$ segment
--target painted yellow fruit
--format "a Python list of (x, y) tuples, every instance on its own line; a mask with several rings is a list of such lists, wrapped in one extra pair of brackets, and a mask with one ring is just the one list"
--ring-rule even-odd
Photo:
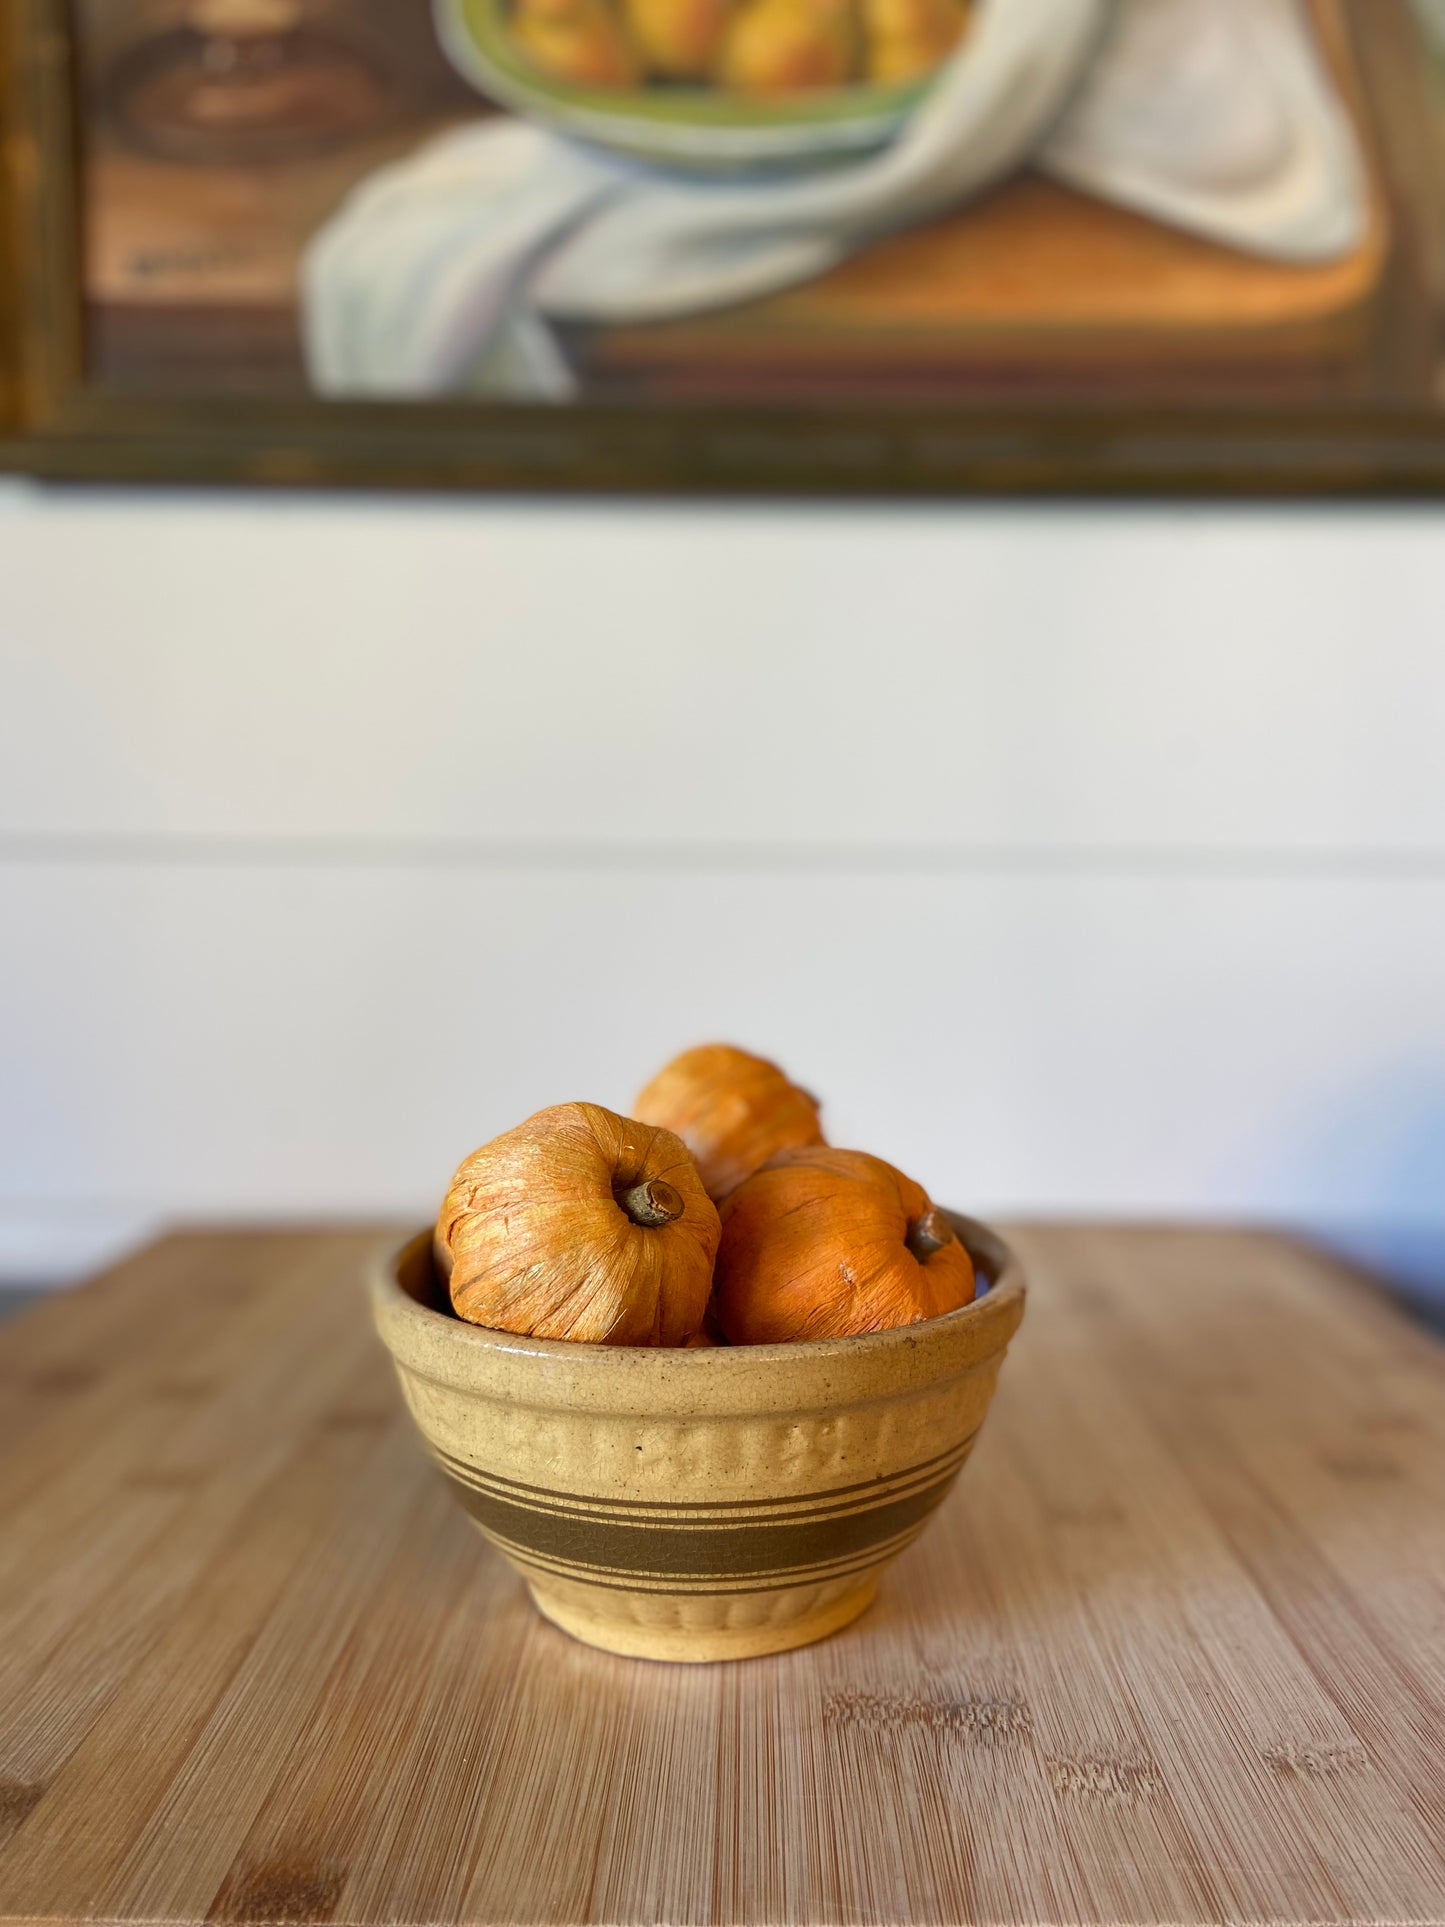
[(952, 51), (968, 23), (967, 0), (862, 0), (866, 49), (866, 71), (868, 79), (880, 83), (908, 81), (932, 70)]
[(855, 77), (860, 53), (858, 25), (852, 0), (746, 0), (731, 23), (724, 45), (719, 73), (722, 84), (743, 94), (774, 95), (843, 85)]
[(642, 68), (623, 25), (606, 0), (518, 0), (511, 19), (514, 42), (535, 67), (553, 78), (580, 86), (604, 89), (626, 89), (642, 84)]
[(707, 78), (717, 61), (735, 0), (623, 0), (624, 16), (633, 45), (649, 74), (663, 79), (700, 81)]

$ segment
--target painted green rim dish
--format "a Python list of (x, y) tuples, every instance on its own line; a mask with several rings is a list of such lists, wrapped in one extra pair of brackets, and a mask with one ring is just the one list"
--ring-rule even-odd
[(896, 131), (927, 87), (927, 79), (891, 85), (861, 85), (798, 95), (785, 100), (748, 100), (711, 88), (678, 86), (611, 91), (572, 86), (542, 75), (515, 49), (506, 26), (506, 0), (433, 0), (438, 33), (448, 57), (464, 77), (495, 101), (524, 115), (637, 158), (686, 166), (736, 168), (841, 157), (881, 145)]

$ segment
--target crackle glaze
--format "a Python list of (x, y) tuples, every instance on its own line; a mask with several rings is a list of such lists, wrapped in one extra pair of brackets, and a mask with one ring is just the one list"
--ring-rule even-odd
[(657, 1659), (702, 1661), (753, 1656), (809, 1643), (844, 1626), (871, 1603), (883, 1568), (922, 1530), (971, 1452), (1024, 1304), (1024, 1280), (1010, 1252), (980, 1224), (952, 1219), (991, 1288), (969, 1307), (914, 1327), (814, 1343), (692, 1350), (606, 1347), (523, 1338), (470, 1326), (445, 1311), (432, 1268), (429, 1234), (421, 1234), (379, 1268), (371, 1286), (378, 1330), (393, 1356), (409, 1410), (458, 1497), (487, 1537), (523, 1575), (541, 1612), (579, 1639), (614, 1652)]

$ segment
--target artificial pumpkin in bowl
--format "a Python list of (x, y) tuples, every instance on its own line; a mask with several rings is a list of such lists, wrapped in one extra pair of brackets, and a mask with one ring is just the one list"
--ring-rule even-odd
[(776, 1154), (792, 1147), (824, 1145), (817, 1100), (790, 1080), (779, 1065), (729, 1044), (711, 1044), (688, 1049), (670, 1061), (640, 1092), (634, 1106), (638, 1118), (677, 1133), (692, 1153), (708, 1194), (717, 1201)]
[(742, 1345), (828, 1339), (874, 1332), (931, 1319), (971, 1303), (977, 1286), (972, 1262), (945, 1215), (936, 1209), (921, 1186), (878, 1157), (819, 1144), (783, 1151), (738, 1185), (723, 1202), (712, 1313), (729, 1343)]
[(435, 1226), (434, 1251), (457, 1315), (480, 1326), (538, 1337), (625, 1346), (684, 1346), (703, 1329), (719, 1235), (719, 1217), (685, 1145), (674, 1133), (583, 1102), (546, 1108), (468, 1156), (454, 1175)]

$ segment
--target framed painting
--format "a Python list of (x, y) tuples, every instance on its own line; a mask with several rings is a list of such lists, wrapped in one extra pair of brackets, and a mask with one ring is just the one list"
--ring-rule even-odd
[(732, 491), (1435, 491), (1445, 479), (1445, 4), (1440, 0), (7, 0), (0, 71), (5, 110), (0, 455), (6, 465), (52, 476)]

